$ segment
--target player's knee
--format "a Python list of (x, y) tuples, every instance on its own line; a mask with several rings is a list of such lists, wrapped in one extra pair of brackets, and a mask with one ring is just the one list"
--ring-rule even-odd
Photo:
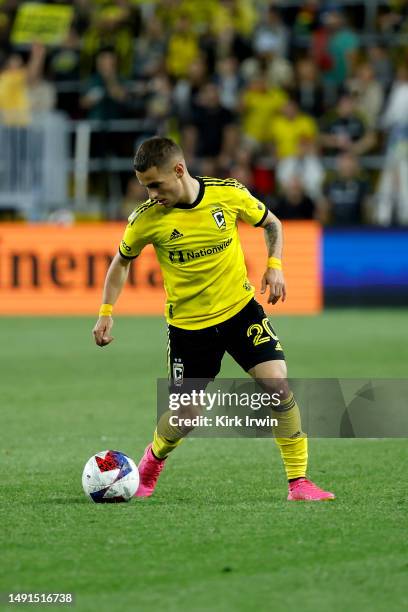
[(263, 379), (257, 381), (260, 385), (268, 394), (273, 395), (279, 395), (281, 401), (287, 399), (291, 393), (288, 381), (286, 378), (282, 377), (283, 378)]
[(263, 363), (256, 366), (250, 371), (251, 376), (256, 380), (263, 390), (270, 394), (274, 394), (279, 393), (281, 399), (285, 399), (289, 396), (290, 392), (289, 384), (287, 378), (287, 371), (286, 362), (283, 360), (276, 360)]

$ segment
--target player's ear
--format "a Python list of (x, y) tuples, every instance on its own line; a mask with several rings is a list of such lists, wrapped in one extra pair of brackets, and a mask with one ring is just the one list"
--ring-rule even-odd
[(182, 178), (185, 172), (185, 168), (182, 162), (178, 162), (175, 166), (174, 168), (177, 178)]

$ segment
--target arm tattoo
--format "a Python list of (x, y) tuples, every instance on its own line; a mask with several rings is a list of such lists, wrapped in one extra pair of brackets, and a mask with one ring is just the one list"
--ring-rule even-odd
[(278, 238), (279, 234), (277, 225), (273, 222), (267, 224), (264, 228), (265, 232), (265, 239), (268, 249), (268, 256), (273, 256)]

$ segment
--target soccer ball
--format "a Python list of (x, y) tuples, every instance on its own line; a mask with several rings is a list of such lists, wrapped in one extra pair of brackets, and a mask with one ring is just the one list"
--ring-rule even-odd
[(132, 459), (125, 454), (121, 452), (113, 450), (107, 450), (98, 453), (91, 457), (85, 465), (82, 476), (82, 484), (85, 494), (89, 497), (96, 503), (112, 503), (129, 501), (135, 494), (139, 485), (139, 474), (138, 469)]

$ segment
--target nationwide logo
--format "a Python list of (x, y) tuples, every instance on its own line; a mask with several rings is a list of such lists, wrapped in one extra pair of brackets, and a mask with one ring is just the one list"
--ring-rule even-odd
[(179, 239), (179, 238), (183, 237), (183, 234), (176, 229), (173, 229), (172, 233), (170, 235), (169, 239), (170, 241)]
[(169, 258), (171, 263), (183, 263), (203, 257), (212, 255), (225, 251), (232, 242), (232, 238), (229, 239), (217, 245), (212, 246), (208, 247), (203, 247), (197, 250), (185, 251), (181, 250), (169, 252)]

